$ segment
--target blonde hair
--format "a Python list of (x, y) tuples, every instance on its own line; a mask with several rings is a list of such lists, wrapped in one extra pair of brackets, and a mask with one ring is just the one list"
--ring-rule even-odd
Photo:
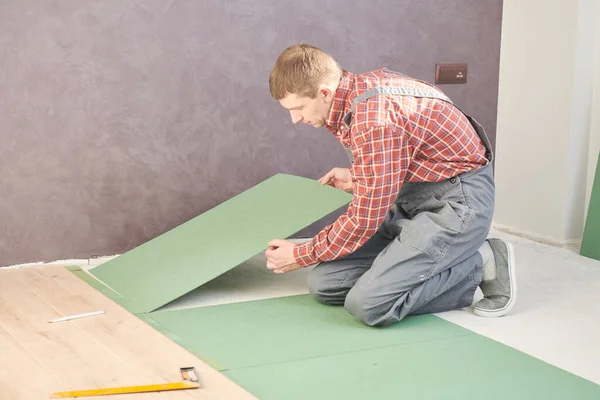
[(345, 71), (331, 56), (320, 49), (314, 46), (306, 44), (298, 44), (289, 47), (282, 52), (277, 59), (269, 77), (269, 86), (272, 97), (279, 100), (285, 97), (289, 94), (313, 98), (317, 96), (319, 85), (323, 83), (336, 82), (340, 79)]

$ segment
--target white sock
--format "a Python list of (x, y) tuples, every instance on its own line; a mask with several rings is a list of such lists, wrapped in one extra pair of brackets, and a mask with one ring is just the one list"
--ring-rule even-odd
[(479, 252), (481, 253), (483, 262), (483, 281), (487, 281), (492, 280), (496, 278), (496, 265), (495, 260), (492, 249), (486, 240), (483, 245), (480, 247)]

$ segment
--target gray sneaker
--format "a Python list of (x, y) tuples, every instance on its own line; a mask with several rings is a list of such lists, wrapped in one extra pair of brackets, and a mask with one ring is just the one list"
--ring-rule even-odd
[(498, 317), (503, 316), (510, 312), (516, 303), (517, 289), (515, 271), (514, 248), (511, 244), (501, 239), (492, 238), (488, 240), (494, 256), (496, 267), (496, 278), (488, 281), (482, 281), (480, 285), (484, 298), (477, 302), (474, 309), (474, 313), (479, 316), (488, 317)]

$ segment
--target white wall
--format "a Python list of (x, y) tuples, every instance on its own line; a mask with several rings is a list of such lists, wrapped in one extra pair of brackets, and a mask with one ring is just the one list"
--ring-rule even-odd
[(597, 17), (598, 0), (561, 1), (557, 0), (505, 0), (503, 14), (498, 113), (496, 173), (497, 196), (494, 224), (499, 227), (551, 242), (564, 243), (580, 239), (583, 229), (589, 151), (592, 92), (591, 83), (595, 73), (596, 33), (600, 21)]
[[(598, 28), (596, 34), (596, 46), (595, 73), (593, 87), (593, 95), (591, 119), (591, 131), (589, 147), (588, 170), (588, 174), (585, 210), (587, 211), (589, 204), (594, 177), (598, 161), (598, 156), (600, 152), (600, 28)], [(596, 20), (600, 22), (600, 6), (597, 6)]]
[(566, 230), (565, 239), (580, 239), (583, 233), (588, 178), (588, 163), (590, 151), (593, 86), (594, 77), (596, 70), (596, 29), (600, 20), (597, 19), (597, 0), (579, 0), (578, 18), (576, 28), (575, 46), (573, 92), (571, 107), (570, 156), (568, 164), (570, 176), (568, 178), (569, 183), (566, 190), (573, 195), (567, 197)]

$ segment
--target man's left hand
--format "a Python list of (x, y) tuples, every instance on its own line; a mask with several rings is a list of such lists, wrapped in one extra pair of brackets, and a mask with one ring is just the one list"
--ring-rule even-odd
[(265, 254), (267, 258), (267, 268), (271, 269), (275, 273), (284, 273), (302, 268), (296, 262), (293, 252), (295, 245), (295, 243), (286, 240), (274, 239), (268, 243), (269, 247), (266, 251)]

